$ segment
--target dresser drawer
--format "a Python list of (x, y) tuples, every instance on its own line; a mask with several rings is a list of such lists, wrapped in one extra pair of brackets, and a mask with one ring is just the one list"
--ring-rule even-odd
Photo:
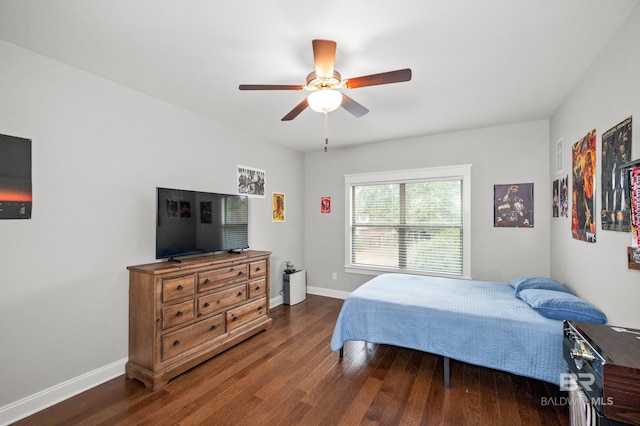
[(173, 332), (168, 333), (162, 336), (162, 360), (166, 360), (182, 353), (201, 344), (211, 340), (223, 334), (224, 334), (223, 320), (223, 316), (220, 314)]
[(242, 284), (234, 287), (205, 296), (203, 296), (198, 298), (198, 316), (206, 315), (244, 301), (247, 300), (246, 291), (246, 285)]
[(251, 302), (237, 308), (232, 309), (226, 312), (227, 331), (229, 331), (239, 327), (259, 317), (267, 314), (266, 303), (266, 297), (252, 302)]
[(166, 329), (174, 326), (188, 322), (195, 318), (194, 304), (193, 300), (183, 302), (168, 306), (162, 308), (162, 329)]
[(265, 276), (267, 271), (267, 265), (266, 260), (261, 260), (263, 261), (251, 262), (249, 265), (249, 277), (251, 278), (255, 278), (263, 276)]
[(176, 300), (193, 295), (195, 288), (195, 274), (173, 278), (167, 278), (162, 280), (162, 301), (165, 302)]
[(213, 255), (193, 256), (178, 262), (157, 262), (126, 267), (129, 271), (129, 355), (125, 370), (127, 378), (140, 380), (153, 392), (168, 384), (169, 380), (239, 343), (272, 327), (273, 321), (268, 315), (270, 289), (270, 252), (253, 250), (246, 250), (239, 254), (224, 253)]
[(198, 291), (201, 292), (220, 286), (237, 282), (244, 282), (248, 277), (248, 268), (247, 264), (241, 264), (200, 273), (198, 275)]
[(264, 295), (266, 291), (266, 279), (261, 279), (259, 280), (250, 282), (249, 285), (249, 298), (253, 298), (262, 295)]

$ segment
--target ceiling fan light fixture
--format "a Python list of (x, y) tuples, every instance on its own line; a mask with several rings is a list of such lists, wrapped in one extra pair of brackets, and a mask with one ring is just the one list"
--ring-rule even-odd
[(315, 111), (326, 113), (333, 111), (341, 105), (342, 99), (342, 93), (336, 90), (330, 89), (320, 89), (315, 91), (314, 91), (309, 95), (307, 99), (309, 107)]
[(306, 80), (307, 85), (259, 84), (241, 84), (238, 90), (304, 90), (312, 92), (280, 120), (283, 121), (291, 121), (309, 107), (315, 111), (327, 113), (341, 107), (346, 111), (356, 117), (361, 117), (370, 111), (341, 91), (345, 89), (350, 89), (410, 81), (412, 76), (411, 69), (407, 68), (394, 71), (372, 74), (343, 80), (340, 73), (334, 69), (335, 59), (336, 41), (315, 39), (312, 42), (314, 58), (314, 71), (308, 74)]

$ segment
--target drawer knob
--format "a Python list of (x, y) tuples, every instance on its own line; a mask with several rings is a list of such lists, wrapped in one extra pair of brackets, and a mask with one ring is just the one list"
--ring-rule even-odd
[(177, 288), (178, 291), (181, 291), (185, 288), (181, 285), (178, 285)]
[(175, 340), (173, 343), (173, 345), (174, 347), (179, 345), (180, 343), (180, 341), (179, 340)]
[(208, 278), (207, 277), (204, 281), (205, 284), (210, 282), (210, 279)]
[(181, 317), (183, 316), (183, 312), (182, 311), (178, 311), (176, 314), (177, 317)]
[(256, 272), (258, 272), (262, 270), (260, 269), (262, 268), (258, 267), (256, 268)]
[(238, 292), (237, 297), (239, 297), (243, 296), (243, 292)]
[(260, 286), (256, 286), (255, 288), (256, 292), (258, 290), (260, 290)]
[(234, 316), (232, 319), (232, 321), (236, 321), (237, 319), (238, 318)]
[(210, 306), (209, 302), (205, 302), (204, 307), (206, 308)]
[(239, 277), (241, 275), (243, 275), (243, 271), (239, 271), (238, 273)]
[(216, 330), (217, 328), (217, 327), (215, 324), (211, 326), (210, 330)]
[(263, 308), (263, 306), (259, 306), (258, 309), (258, 311), (261, 311)]

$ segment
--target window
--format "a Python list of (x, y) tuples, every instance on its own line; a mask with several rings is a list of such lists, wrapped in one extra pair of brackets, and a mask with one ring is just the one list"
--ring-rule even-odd
[(375, 274), (382, 272), (398, 272), (470, 278), (470, 165), (351, 175), (345, 175), (346, 216), (346, 256), (345, 267), (348, 272)]

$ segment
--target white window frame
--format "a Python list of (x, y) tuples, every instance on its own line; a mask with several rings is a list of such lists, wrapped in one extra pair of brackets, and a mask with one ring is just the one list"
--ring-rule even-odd
[[(461, 165), (379, 172), (344, 175), (345, 185), (345, 272), (370, 275), (378, 275), (382, 273), (409, 273), (421, 275), (438, 276), (471, 279), (471, 221), (470, 217), (471, 207), (471, 164)], [(450, 180), (453, 179), (462, 179), (463, 240), (462, 244), (463, 250), (462, 269), (462, 275), (454, 274), (446, 274), (395, 268), (355, 265), (351, 263), (351, 253), (352, 245), (351, 236), (352, 192), (351, 188), (355, 185), (394, 183), (409, 183), (413, 181), (436, 180)]]

